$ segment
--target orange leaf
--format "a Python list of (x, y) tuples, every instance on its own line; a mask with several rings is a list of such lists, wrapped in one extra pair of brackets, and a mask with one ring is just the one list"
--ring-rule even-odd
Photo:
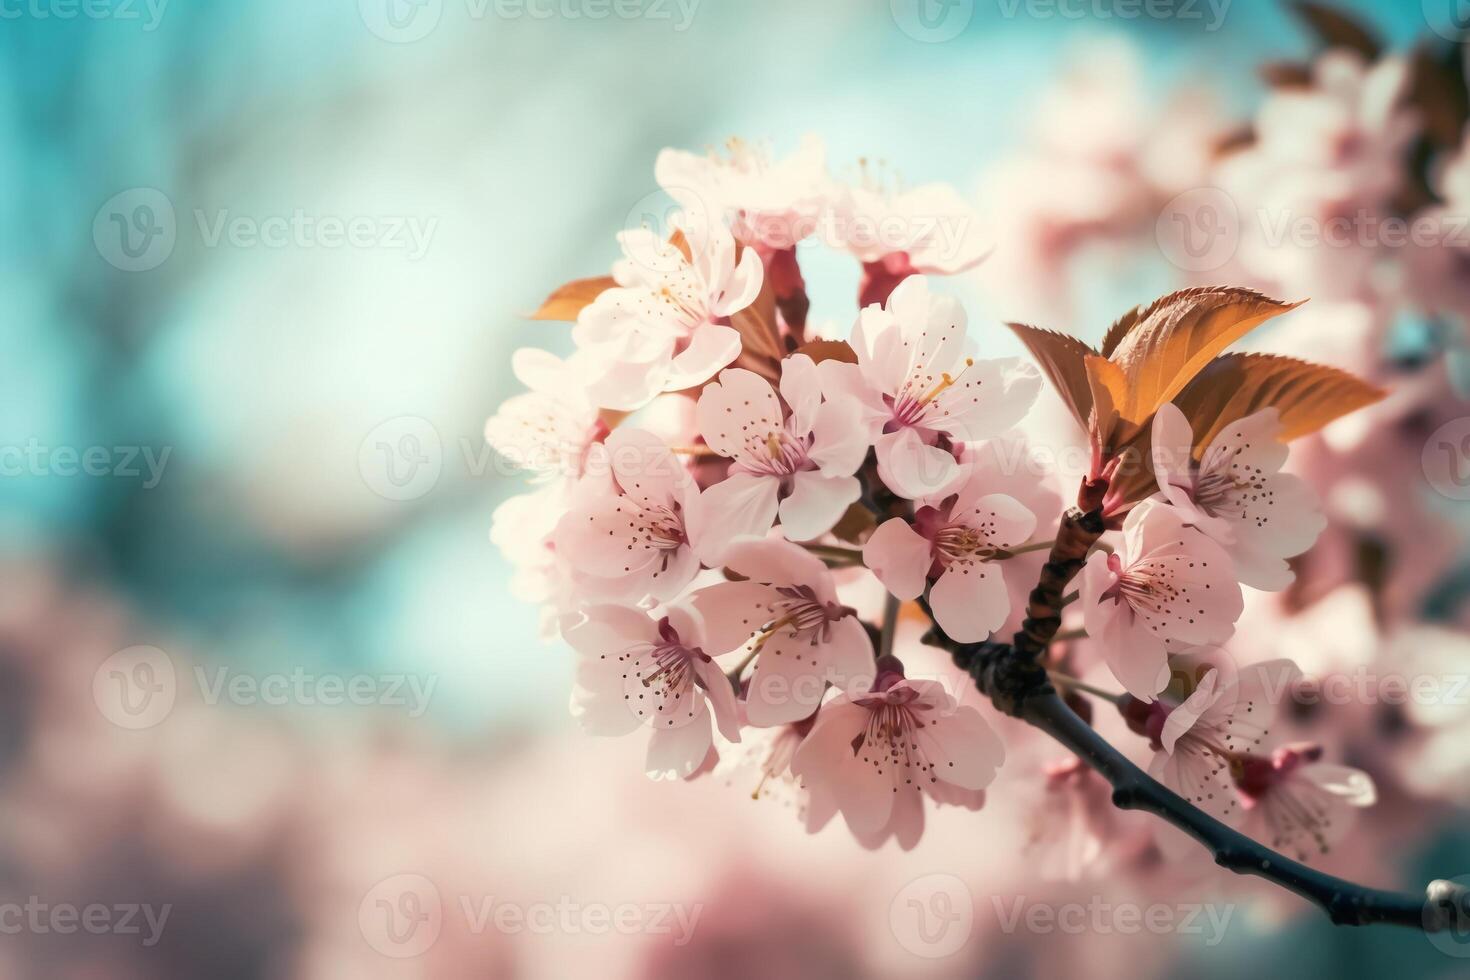
[(860, 502), (852, 504), (832, 529), (832, 534), (842, 541), (854, 544), (861, 544), (876, 526), (876, 520), (872, 512)]
[(1369, 62), (1376, 61), (1382, 50), (1382, 44), (1372, 31), (1359, 19), (1328, 5), (1307, 0), (1297, 0), (1289, 5), (1299, 19), (1315, 34), (1325, 48), (1348, 48), (1358, 52)]
[(1315, 432), (1341, 416), (1381, 400), (1385, 392), (1344, 371), (1287, 357), (1253, 353), (1226, 355), (1215, 360), (1200, 373), (1175, 401), (1193, 427), (1195, 452), (1197, 456), (1225, 426), (1270, 406), (1276, 408), (1282, 420), (1281, 440), (1288, 441)]
[(1139, 322), (1140, 314), (1152, 304), (1136, 306), (1121, 317), (1110, 327), (1104, 338), (1099, 351), (1105, 357), (1111, 357), (1121, 342)]
[(1009, 327), (1026, 346), (1081, 426), (1087, 428), (1093, 402), (1085, 359), (1097, 354), (1091, 347), (1073, 337), (1052, 331), (1016, 323), (1008, 323)]
[(730, 324), (740, 335), (744, 355), (780, 362), (784, 353), (777, 316), (774, 291), (767, 276), (756, 299), (747, 307), (730, 316)]
[(1095, 354), (1087, 354), (1084, 361), (1089, 385), (1093, 416), (1087, 428), (1098, 438), (1105, 450), (1113, 448), (1114, 436), (1124, 439), (1134, 430), (1125, 433), (1119, 432), (1121, 419), (1119, 408), (1128, 398), (1127, 381), (1120, 367), (1108, 359)]
[(1137, 313), (1137, 321), (1123, 336), (1110, 356), (1127, 377), (1127, 398), (1115, 403), (1123, 420), (1133, 426), (1145, 426), (1159, 406), (1172, 400), (1211, 360), (1257, 325), (1300, 304), (1283, 304), (1251, 290), (1225, 287), (1197, 287), (1167, 295)]
[(572, 281), (555, 290), (529, 318), (536, 320), (549, 320), (574, 322), (582, 309), (589, 305), (604, 291), (617, 285), (611, 276), (603, 276)]
[(820, 363), (827, 360), (832, 360), (854, 364), (858, 363), (857, 355), (851, 346), (845, 341), (821, 340), (814, 340), (800, 347), (792, 353), (805, 354), (811, 358), (814, 363)]
[(1268, 86), (1278, 89), (1309, 89), (1312, 85), (1311, 65), (1300, 62), (1282, 60), (1265, 62), (1257, 68), (1258, 75)]

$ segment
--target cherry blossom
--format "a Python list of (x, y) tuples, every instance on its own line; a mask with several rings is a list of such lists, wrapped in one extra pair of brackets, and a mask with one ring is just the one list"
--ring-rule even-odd
[(1175, 679), (1183, 684), (1183, 700), (1172, 706), (1164, 698), (1147, 705), (1135, 701), (1131, 719), (1157, 748), (1149, 772), (1189, 801), (1222, 820), (1233, 821), (1240, 816), (1239, 802), (1230, 781), (1232, 768), (1252, 752), (1262, 751), (1279, 709), (1303, 674), (1290, 660), (1272, 660), (1237, 669), (1227, 654), (1215, 648), (1204, 648), (1174, 657), (1172, 665)]
[(619, 605), (590, 606), (563, 628), (564, 638), (579, 654), (571, 709), (584, 729), (593, 735), (623, 736), (645, 726), (650, 729), (645, 769), (653, 780), (690, 777), (706, 765), (713, 746), (712, 721), (728, 741), (740, 741), (734, 692), (727, 678), (705, 649), (705, 632), (697, 614), (682, 606), (668, 606), (657, 621), (639, 610)]
[(954, 298), (930, 294), (927, 277), (913, 275), (897, 286), (885, 305), (863, 308), (850, 341), (858, 360), (856, 365), (828, 359), (820, 365), (823, 387), (829, 398), (848, 396), (859, 402), (869, 441), (876, 447), (879, 475), (889, 490), (914, 500), (944, 491), (962, 474), (952, 450), (954, 443), (987, 438), (1012, 428), (1030, 408), (1040, 388), (1040, 376), (1036, 369), (1015, 359), (978, 360), (971, 356), (964, 311)]
[[(769, 800), (797, 810), (799, 818), (805, 819), (808, 795), (789, 768), (796, 751), (811, 729), (813, 718), (807, 718), (796, 722), (766, 728), (744, 727), (740, 744), (720, 745), (720, 759), (712, 774), (725, 784), (757, 800)], [(747, 722), (743, 702), (739, 706), (740, 721)]]
[(522, 601), (536, 603), (551, 601), (556, 592), (560, 577), (552, 540), (556, 520), (565, 508), (565, 491), (559, 487), (545, 487), (530, 493), (514, 495), (500, 504), (492, 514), (491, 539), (514, 569), (510, 582), (511, 594)]
[(925, 498), (911, 522), (895, 517), (879, 526), (863, 547), (864, 562), (897, 599), (917, 599), (932, 578), (928, 599), (938, 624), (954, 640), (971, 643), (984, 639), (1004, 623), (1010, 611), (1010, 595), (998, 564), (1008, 550), (1025, 543), (1037, 525), (1036, 515), (1012, 497), (991, 491), (989, 472), (975, 470), (957, 492), (941, 499)]
[(1240, 240), (1235, 256), (1243, 279), (1275, 291), (1311, 295), (1319, 300), (1361, 297), (1371, 281), (1369, 273), (1381, 257), (1376, 225), (1366, 224), (1391, 211), (1394, 196), (1404, 184), (1406, 154), (1421, 125), (1413, 110), (1404, 104), (1410, 81), (1409, 63), (1401, 57), (1387, 57), (1369, 66), (1357, 52), (1336, 48), (1323, 53), (1311, 66), (1311, 85), (1280, 88), (1270, 94), (1254, 122), (1254, 143), (1220, 162), (1212, 182), (1238, 203)]
[(862, 183), (841, 188), (826, 219), (832, 224), (833, 240), (845, 247), (864, 265), (864, 283), (860, 290), (860, 304), (883, 303), (902, 280), (913, 274), (952, 275), (975, 267), (989, 255), (994, 243), (974, 204), (946, 184), (929, 184), (902, 191), (887, 190), (865, 172)]
[(707, 214), (712, 220), (727, 221), (739, 241), (767, 251), (788, 250), (816, 230), (821, 215), (826, 211), (832, 191), (827, 169), (825, 143), (814, 135), (807, 135), (795, 153), (774, 162), (766, 147), (733, 138), (727, 145), (727, 155), (697, 154), (671, 149), (662, 150), (655, 164), (655, 176), (660, 186), (688, 212)]
[(893, 837), (905, 851), (916, 845), (924, 826), (923, 797), (976, 809), (983, 805), (984, 792), (1004, 759), (1004, 746), (975, 708), (957, 703), (938, 682), (905, 679), (901, 668), (885, 667), (871, 687), (835, 696), (821, 707), (811, 731), (795, 752), (791, 767), (809, 793), (808, 828), (819, 829), (839, 811), (859, 842), (872, 849)]
[(1119, 811), (1112, 805), (1112, 787), (1075, 756), (1045, 766), (1043, 795), (1030, 820), (1026, 849), (1038, 862), (1038, 872), (1047, 881), (1077, 881), (1102, 875), (1110, 863), (1104, 859), (1118, 836)]
[(732, 460), (727, 477), (704, 492), (697, 521), (702, 553), (713, 564), (728, 543), (740, 536), (764, 536), (779, 514), (784, 535), (792, 541), (812, 540), (828, 531), (859, 496), (861, 484), (854, 475), (867, 451), (856, 404), (841, 398), (823, 401), (817, 367), (808, 355), (796, 354), (783, 360), (779, 395), (765, 379), (745, 369), (727, 369), (701, 393), (697, 408), (698, 428), (713, 451)]
[(745, 695), (745, 709), (751, 725), (766, 727), (794, 722), (810, 716), (820, 703), (827, 683), (845, 687), (873, 674), (873, 653), (870, 638), (852, 608), (839, 602), (832, 574), (820, 560), (796, 545), (777, 539), (740, 539), (726, 550), (723, 565), (747, 581), (720, 583), (695, 591), (688, 600), (704, 619), (708, 648), (717, 655), (738, 649), (755, 662)]
[(1079, 576), (1082, 612), (1088, 635), (1100, 645), (1111, 671), (1128, 692), (1147, 703), (1164, 687), (1168, 679), (1166, 640), (1199, 646), (1227, 640), (1244, 605), (1228, 554), (1208, 536), (1186, 525), (1177, 509), (1148, 500), (1130, 512), (1124, 523), (1122, 548), (1116, 553), (1093, 551)]
[(580, 378), (587, 365), (587, 355), (580, 352), (565, 361), (546, 351), (532, 348), (521, 348), (512, 355), (512, 371), (530, 391), (507, 399), (485, 425), (485, 437), (490, 446), (511, 462), (527, 472), (533, 482), (574, 481), (584, 473), (589, 449), (610, 432), (599, 416), (598, 407), (587, 398)]
[(1279, 437), (1279, 413), (1270, 407), (1224, 427), (1203, 451), (1197, 464), (1189, 455), (1193, 437), (1188, 420), (1174, 404), (1165, 404), (1156, 413), (1152, 430), (1154, 468), (1161, 497), (1180, 510), (1185, 521), (1218, 542), (1232, 558), (1239, 581), (1255, 588), (1275, 592), (1288, 586), (1294, 577), (1284, 559), (1308, 550), (1327, 524), (1314, 493), (1300, 477), (1280, 472), (1289, 451)]
[(1372, 806), (1378, 796), (1370, 775), (1352, 767), (1322, 762), (1323, 747), (1312, 743), (1296, 743), (1279, 748), (1268, 758), (1250, 757), (1233, 773), (1245, 813), (1241, 831), (1303, 861), (1329, 853), (1349, 832), (1360, 808)]
[(701, 567), (688, 532), (688, 516), (698, 501), (698, 489), (687, 470), (659, 438), (640, 429), (620, 428), (607, 438), (605, 453), (612, 484), (605, 493), (587, 493), (559, 522), (554, 541), (557, 550), (577, 572), (593, 580), (590, 594), (604, 601), (626, 600), (639, 601), (648, 596), (667, 602), (681, 593)]
[(618, 285), (603, 292), (580, 313), (572, 335), (591, 365), (586, 386), (592, 400), (603, 407), (629, 411), (641, 407), (662, 391), (681, 391), (699, 385), (741, 354), (739, 333), (719, 321), (749, 306), (759, 294), (763, 279), (762, 263), (754, 252), (739, 253), (729, 230), (718, 222), (685, 217), (680, 225), (688, 251), (647, 228), (622, 232), (618, 237), (626, 258), (613, 270)]
[(1470, 236), (1467, 232), (1467, 216), (1470, 212), (1470, 129), (1466, 130), (1459, 149), (1435, 177), (1432, 185), (1445, 204), (1422, 209), (1415, 217), (1414, 224), (1421, 233), (1411, 236), (1405, 255), (1406, 291), (1416, 307), (1434, 315), (1457, 317), (1463, 329), (1470, 326)]

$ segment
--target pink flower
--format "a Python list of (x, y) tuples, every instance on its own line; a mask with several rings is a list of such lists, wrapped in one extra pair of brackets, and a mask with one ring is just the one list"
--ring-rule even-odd
[(868, 183), (845, 188), (831, 214), (841, 241), (864, 265), (902, 256), (911, 273), (950, 275), (973, 268), (986, 258), (993, 244), (974, 205), (946, 183), (927, 184), (904, 191), (889, 191)]
[(811, 729), (813, 719), (808, 718), (797, 722), (766, 728), (748, 727), (742, 730), (742, 740), (738, 745), (720, 748), (721, 757), (712, 774), (727, 786), (734, 788), (756, 800), (769, 800), (795, 809), (799, 817), (805, 820), (808, 795), (789, 769), (795, 752)]
[(741, 539), (727, 549), (724, 565), (748, 581), (721, 583), (695, 591), (688, 602), (703, 616), (708, 649), (718, 654), (738, 649), (755, 658), (744, 705), (750, 725), (768, 727), (797, 721), (810, 716), (821, 702), (827, 683), (848, 686), (857, 678), (872, 677), (873, 655), (870, 638), (852, 609), (839, 603), (831, 573), (821, 561), (798, 546), (778, 539)]
[(544, 487), (532, 492), (511, 496), (501, 503), (492, 514), (491, 539), (513, 569), (509, 587), (511, 595), (524, 602), (538, 603), (551, 600), (561, 580), (551, 538), (555, 528), (554, 519), (564, 508), (567, 495), (562, 487)]
[(824, 390), (829, 398), (849, 396), (859, 403), (867, 439), (876, 449), (880, 477), (890, 490), (914, 500), (938, 493), (958, 480), (961, 471), (950, 447), (955, 443), (986, 438), (1011, 428), (1027, 413), (1039, 390), (1040, 376), (1036, 369), (1015, 359), (978, 361), (970, 356), (964, 311), (953, 297), (930, 295), (927, 278), (912, 275), (896, 287), (885, 306), (863, 308), (850, 340), (859, 360), (857, 366), (829, 359), (820, 365)]
[(1070, 756), (1045, 768), (1044, 796), (1029, 820), (1028, 855), (1035, 855), (1038, 875), (1045, 881), (1078, 881), (1103, 874), (1111, 863), (1105, 860), (1109, 846), (1117, 843), (1119, 810), (1112, 804), (1112, 787), (1076, 757)]
[(1233, 560), (1237, 578), (1247, 586), (1277, 592), (1291, 583), (1293, 576), (1284, 559), (1307, 551), (1327, 524), (1315, 495), (1302, 478), (1280, 472), (1289, 450), (1279, 439), (1280, 424), (1278, 411), (1271, 407), (1226, 426), (1206, 447), (1197, 465), (1189, 455), (1193, 437), (1188, 420), (1176, 406), (1167, 403), (1158, 410), (1152, 426), (1152, 453), (1161, 498), (1178, 508), (1186, 524), (1194, 526), (1221, 545)]
[(1243, 599), (1228, 555), (1212, 539), (1185, 525), (1178, 509), (1147, 500), (1129, 513), (1123, 528), (1123, 544), (1119, 553), (1093, 552), (1081, 572), (1080, 591), (1084, 625), (1090, 637), (1100, 645), (1112, 673), (1129, 692), (1144, 701), (1151, 701), (1168, 681), (1166, 640), (1198, 646), (1227, 640), (1243, 607)]
[(1251, 752), (1262, 750), (1283, 700), (1302, 673), (1291, 660), (1271, 660), (1236, 670), (1227, 654), (1213, 647), (1178, 656), (1173, 661), (1174, 675), (1184, 683), (1187, 696), (1176, 707), (1159, 700), (1137, 712), (1144, 733), (1150, 737), (1156, 749), (1149, 773), (1192, 803), (1222, 820), (1233, 822), (1241, 813), (1230, 779), (1233, 761)]
[(973, 707), (959, 705), (938, 682), (905, 680), (901, 671), (885, 670), (869, 690), (840, 694), (822, 706), (809, 735), (797, 749), (791, 767), (809, 793), (808, 828), (818, 830), (839, 810), (859, 842), (872, 849), (893, 836), (906, 851), (916, 845), (924, 826), (923, 797), (977, 809), (983, 804), (984, 792), (1004, 759), (1004, 748), (998, 736)]
[(576, 572), (593, 579), (591, 594), (604, 601), (628, 600), (638, 602), (648, 596), (667, 602), (682, 592), (700, 568), (687, 528), (688, 515), (698, 499), (698, 490), (688, 471), (658, 437), (637, 429), (617, 429), (605, 442), (605, 460), (611, 471), (612, 485), (606, 493), (586, 494), (560, 520), (553, 541), (558, 552)]
[(729, 141), (727, 156), (699, 155), (675, 149), (663, 149), (655, 164), (655, 176), (660, 186), (688, 212), (708, 214), (714, 220), (728, 221), (735, 236), (743, 243), (769, 250), (789, 250), (815, 230), (822, 214), (826, 211), (832, 185), (827, 172), (825, 145), (818, 137), (806, 135), (797, 151), (782, 159), (773, 161), (767, 148), (738, 140)]
[(831, 240), (854, 254), (865, 267), (859, 302), (862, 306), (884, 302), (903, 279), (914, 274), (951, 275), (971, 269), (984, 260), (995, 245), (974, 204), (946, 184), (928, 184), (905, 191), (887, 190), (865, 172), (862, 184), (842, 188), (826, 218), (831, 225)]
[(584, 473), (589, 449), (609, 432), (601, 421), (597, 407), (585, 397), (579, 373), (586, 367), (585, 356), (580, 353), (565, 361), (542, 349), (520, 348), (512, 356), (512, 371), (530, 391), (507, 399), (486, 423), (485, 434), (488, 444), (510, 462), (527, 471), (534, 482), (574, 481)]
[(1323, 53), (1312, 65), (1312, 85), (1277, 88), (1269, 94), (1255, 120), (1253, 144), (1221, 159), (1210, 181), (1238, 204), (1240, 214), (1255, 216), (1238, 222), (1239, 239), (1232, 262), (1240, 271), (1225, 273), (1264, 287), (1268, 292), (1314, 296), (1317, 301), (1362, 298), (1371, 295), (1372, 272), (1385, 258), (1377, 222), (1394, 212), (1394, 199), (1405, 183), (1406, 160), (1422, 122), (1407, 98), (1414, 80), (1408, 59), (1392, 55), (1369, 65), (1358, 52), (1336, 47)]
[(912, 524), (901, 518), (892, 518), (878, 527), (863, 547), (864, 562), (896, 597), (907, 600), (918, 598), (932, 578), (928, 599), (940, 627), (953, 639), (964, 643), (982, 640), (1003, 625), (1010, 611), (1010, 594), (998, 564), (1006, 551), (1025, 543), (1037, 525), (1036, 516), (1018, 501), (1004, 494), (986, 492), (993, 487), (986, 470), (975, 470), (955, 494), (942, 498), (928, 498), (917, 511)]
[(734, 461), (725, 480), (709, 487), (702, 496), (698, 525), (702, 554), (712, 566), (728, 543), (740, 536), (765, 536), (779, 512), (785, 537), (796, 542), (814, 539), (829, 530), (860, 495), (861, 486), (854, 474), (868, 450), (854, 404), (843, 399), (823, 401), (817, 367), (804, 353), (783, 360), (779, 399), (768, 381), (745, 369), (727, 369), (701, 393), (697, 408), (699, 430), (713, 451)]
[(697, 615), (680, 606), (669, 606), (657, 622), (641, 611), (617, 605), (594, 605), (583, 610), (579, 620), (564, 628), (563, 636), (579, 654), (571, 709), (584, 729), (594, 735), (623, 736), (645, 725), (651, 730), (646, 759), (646, 771), (652, 779), (687, 778), (706, 765), (713, 747), (711, 716), (725, 739), (740, 741), (735, 698), (730, 682), (704, 649), (705, 634)]
[(602, 407), (635, 411), (660, 393), (685, 390), (700, 385), (741, 353), (738, 331), (717, 322), (749, 306), (760, 292), (764, 274), (761, 261), (753, 251), (739, 254), (729, 230), (715, 221), (686, 219), (683, 230), (690, 256), (649, 228), (619, 233), (626, 259), (614, 270), (619, 286), (606, 290), (580, 313), (572, 336), (595, 368), (588, 371), (586, 384), (591, 400)]
[(1369, 774), (1355, 768), (1320, 762), (1323, 752), (1321, 746), (1309, 743), (1297, 743), (1279, 748), (1270, 758), (1250, 757), (1234, 775), (1246, 813), (1241, 831), (1302, 861), (1326, 854), (1347, 835), (1356, 819), (1358, 809), (1374, 805), (1377, 791)]

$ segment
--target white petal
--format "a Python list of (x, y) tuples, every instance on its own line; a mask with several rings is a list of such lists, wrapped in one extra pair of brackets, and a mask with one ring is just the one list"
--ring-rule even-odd
[(702, 384), (722, 368), (733, 362), (741, 354), (742, 346), (738, 332), (729, 327), (713, 324), (703, 324), (694, 330), (685, 349), (673, 357), (663, 380), (663, 390), (670, 392), (684, 391)]
[(820, 471), (805, 471), (796, 474), (793, 479), (794, 487), (791, 495), (780, 503), (779, 510), (783, 531), (788, 539), (794, 541), (810, 541), (829, 531), (861, 494), (861, 483), (854, 476), (826, 476)]
[(923, 592), (928, 571), (932, 563), (932, 551), (930, 542), (913, 530), (905, 519), (892, 518), (879, 526), (868, 539), (863, 548), (864, 563), (895, 597), (905, 600), (915, 599)]

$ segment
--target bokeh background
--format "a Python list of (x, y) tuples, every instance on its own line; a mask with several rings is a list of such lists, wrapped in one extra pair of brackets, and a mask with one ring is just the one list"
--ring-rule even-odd
[[(645, 0), (608, 17), (596, 0), (516, 4), (454, 0), (95, 1), (8, 0), (0, 11), (0, 245), (0, 441), (9, 464), (0, 487), (0, 902), (171, 906), (161, 933), (25, 928), (0, 933), (0, 975), (22, 977), (1028, 976), (1074, 969), (1136, 977), (1316, 974), (1455, 977), (1467, 964), (1410, 932), (1336, 930), (1245, 889), (1224, 936), (1004, 931), (1000, 904), (1060, 900), (1047, 882), (989, 878), (990, 855), (1015, 852), (1026, 832), (1014, 807), (945, 815), (913, 854), (861, 852), (838, 828), (808, 839), (789, 817), (721, 787), (648, 785), (629, 746), (582, 739), (565, 711), (571, 660), (509, 588), (511, 571), (487, 539), (492, 510), (521, 485), (484, 447), (483, 422), (515, 388), (508, 356), (525, 343), (568, 349), (565, 326), (522, 319), (555, 284), (607, 269), (618, 232), (645, 209), (658, 149), (719, 144), (734, 133), (790, 150), (807, 131), (823, 135), (839, 175), (867, 157), (914, 183), (939, 179), (978, 195), (986, 168), (1029, 138), (1049, 84), (1084, 60), (1124, 75), (1144, 108), (1183, 88), (1204, 90), (1223, 112), (1248, 115), (1264, 94), (1254, 66), (1309, 50), (1301, 25), (1273, 3), (1237, 0), (1215, 16), (1129, 17), (1102, 0), (1060, 13), (980, 0), (955, 38), (916, 37), (888, 0)], [(1049, 325), (1095, 339), (1118, 311), (1167, 290), (1178, 276), (1155, 248), (1079, 264)], [(973, 897), (973, 923), (957, 950), (907, 949), (889, 922), (907, 887), (934, 875), (961, 875)], [(1449, 823), (1372, 866), (1384, 885), (1470, 871), (1470, 836)], [(637, 909), (633, 928), (497, 928), (465, 913), (485, 903)], [(857, 264), (819, 254), (805, 267), (818, 318), (845, 327), (856, 310)], [(996, 324), (1022, 314), (975, 277), (954, 281), (996, 352), (1015, 352)], [(1418, 3), (1356, 4), (1397, 45), (1427, 31)], [(407, 949), (381, 930), (380, 905), (432, 915), (430, 945)], [(690, 937), (652, 927), (649, 908), (702, 909)], [(159, 694), (150, 704), (119, 701), (112, 685), (132, 680)], [(247, 687), (271, 677), (302, 679), (277, 699)], [(370, 685), (334, 704), (321, 679)], [(1104, 881), (1066, 900), (1121, 900)], [(236, 677), (247, 694), (210, 697)]]

